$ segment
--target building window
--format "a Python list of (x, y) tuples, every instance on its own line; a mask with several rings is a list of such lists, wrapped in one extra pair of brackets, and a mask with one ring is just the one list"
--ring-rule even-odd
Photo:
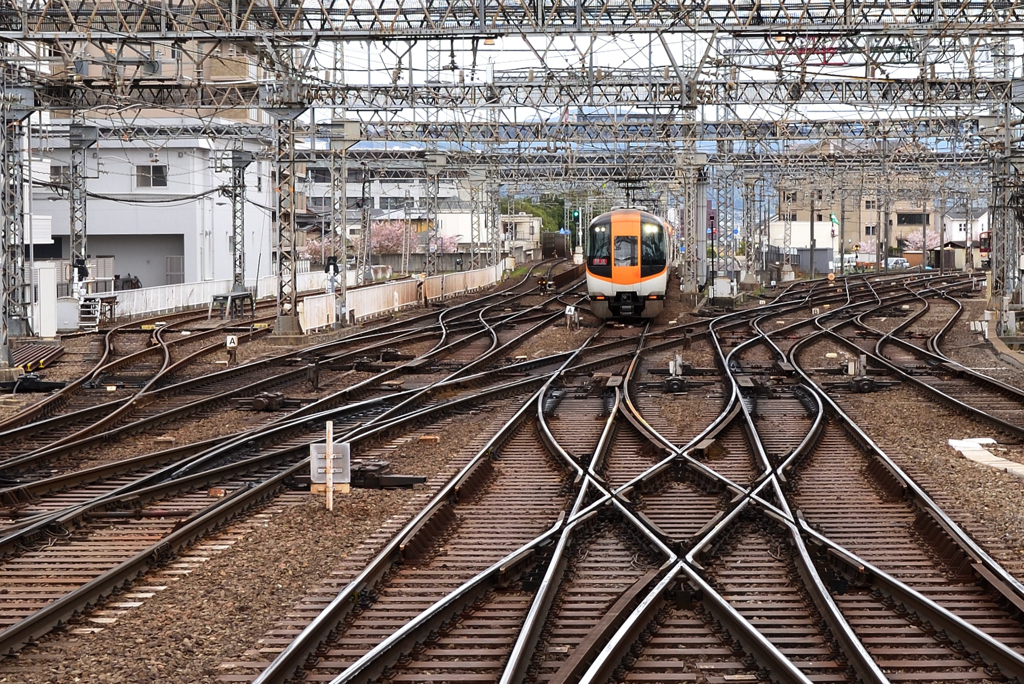
[(320, 196), (307, 196), (307, 207), (309, 211), (318, 213), (326, 211), (332, 208), (330, 197)]
[(413, 208), (414, 204), (413, 198), (384, 196), (380, 198), (380, 209), (390, 210), (408, 208)]
[(864, 232), (865, 236), (875, 236), (877, 233), (875, 225), (865, 225)]
[(783, 195), (783, 201), (787, 203), (795, 203), (797, 200), (797, 195), (796, 191), (786, 191)]
[(897, 225), (913, 225), (915, 226), (928, 225), (929, 221), (929, 217), (928, 214), (905, 214), (901, 213), (897, 215)]
[(823, 198), (823, 191), (819, 189), (815, 191), (814, 192), (814, 199), (818, 200), (822, 200)]
[(864, 205), (865, 210), (877, 210), (877, 200), (865, 200)]
[(312, 183), (319, 183), (328, 184), (332, 182), (330, 169), (326, 168), (307, 168), (307, 180)]
[(167, 187), (167, 165), (140, 165), (136, 167), (136, 186), (139, 188), (144, 188)]
[(70, 167), (66, 165), (50, 165), (50, 183), (65, 186), (70, 185)]
[(822, 222), (823, 220), (823, 214), (821, 213), (817, 213), (815, 219), (818, 222)]

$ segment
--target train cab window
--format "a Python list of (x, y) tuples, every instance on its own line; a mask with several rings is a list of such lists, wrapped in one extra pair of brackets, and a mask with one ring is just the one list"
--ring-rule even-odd
[(615, 238), (615, 246), (614, 263), (616, 267), (625, 266), (638, 266), (638, 240), (636, 235), (626, 236), (620, 235)]
[(610, 277), (612, 269), (611, 258), (611, 227), (609, 221), (591, 224), (589, 230), (588, 255), (588, 267), (591, 273), (601, 276)]
[(662, 226), (656, 223), (643, 223), (641, 227), (641, 277), (657, 274), (665, 268), (666, 262), (665, 232)]

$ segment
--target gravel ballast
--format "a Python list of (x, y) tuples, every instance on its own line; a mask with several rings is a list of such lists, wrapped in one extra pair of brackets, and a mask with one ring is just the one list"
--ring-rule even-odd
[[(210, 684), (225, 673), (224, 662), (252, 659), (251, 651), (293, 604), (312, 592), (375, 532), (417, 500), (423, 500), (428, 490), (358, 490), (336, 499), (336, 511), (326, 512), (321, 498), (292, 493), (273, 506), (273, 514), (225, 529), (217, 539), (233, 540), (175, 581), (145, 577), (135, 587), (159, 582), (167, 586), (96, 633), (74, 635), (73, 628), (91, 623), (83, 620), (66, 631), (48, 635), (16, 656), (0, 660), (0, 682), (31, 684), (85, 682), (187, 684)], [(877, 442), (945, 504), (957, 507), (949, 513), (971, 529), (988, 528), (1001, 546), (1001, 558), (1024, 555), (1024, 525), (1020, 512), (1024, 481), (965, 460), (945, 444), (948, 439), (992, 434), (942, 407), (929, 403), (913, 390), (900, 388), (881, 393), (844, 397), (843, 404), (867, 422)], [(465, 457), (465, 448), (497, 419), (492, 410), (458, 417), (428, 434), (441, 436), (439, 442), (419, 442), (416, 434), (376, 448), (399, 472), (426, 475), (433, 487), (448, 476), (453, 462)], [(592, 329), (572, 333), (561, 327), (525, 344), (516, 352), (534, 357), (568, 349), (593, 333)], [(695, 393), (693, 402), (664, 400), (658, 404), (667, 420), (682, 420), (678, 412), (708, 414), (720, 399)], [(986, 354), (985, 363), (999, 362), (970, 335), (958, 338), (972, 316), (963, 317), (949, 347)], [(710, 365), (710, 347), (703, 342), (689, 352), (695, 365)], [(1024, 453), (1012, 447), (999, 455), (1024, 462)], [(254, 357), (271, 351), (256, 344), (250, 350)], [(673, 307), (673, 317), (685, 318), (683, 307)], [(887, 407), (884, 416), (876, 409), (880, 403)], [(1020, 385), (1021, 373), (1017, 373), (1013, 384)], [(127, 600), (115, 597), (109, 604)]]

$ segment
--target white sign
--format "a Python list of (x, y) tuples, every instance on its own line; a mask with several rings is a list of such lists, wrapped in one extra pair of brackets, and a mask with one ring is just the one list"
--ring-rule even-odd
[[(350, 484), (350, 442), (341, 442), (335, 441), (333, 445), (333, 484)], [(326, 442), (322, 443), (315, 443), (310, 445), (310, 472), (311, 482), (317, 484), (326, 484)]]

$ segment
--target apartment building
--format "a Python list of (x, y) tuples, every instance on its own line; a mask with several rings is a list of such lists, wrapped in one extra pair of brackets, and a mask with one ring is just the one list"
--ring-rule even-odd
[[(110, 109), (87, 111), (81, 123), (111, 131), (86, 151), (87, 253), (91, 259), (112, 258), (114, 275), (137, 277), (143, 286), (232, 278), (232, 209), (230, 199), (220, 190), (230, 182), (230, 149), (243, 149), (259, 154), (269, 141), (252, 138), (176, 135), (175, 131), (215, 124), (269, 125), (273, 120), (260, 109), (190, 110), (189, 115), (152, 108), (112, 114)], [(114, 55), (89, 46), (67, 66), (53, 68), (57, 72), (74, 70), (74, 79), (97, 86), (117, 80), (141, 78), (154, 85), (192, 84), (200, 80), (254, 84), (262, 76), (254, 58), (234, 46), (205, 41), (150, 43), (125, 41)], [(32, 136), (32, 213), (50, 218), (52, 242), (35, 246), (36, 259), (66, 259), (70, 257), (70, 209), (67, 189), (70, 161), (66, 129), (71, 120), (57, 111), (38, 121)], [(276, 239), (271, 161), (264, 155), (246, 169), (245, 239), (246, 281), (273, 273), (273, 250)], [(162, 131), (154, 135), (117, 134), (118, 129)]]

